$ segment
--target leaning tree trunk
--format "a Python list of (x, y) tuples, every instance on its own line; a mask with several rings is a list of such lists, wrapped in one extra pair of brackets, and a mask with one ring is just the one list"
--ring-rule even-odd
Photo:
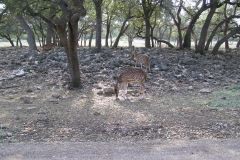
[(235, 34), (240, 33), (240, 27), (237, 27), (233, 29), (232, 28), (231, 32), (230, 32), (220, 40), (216, 43), (211, 53), (214, 54), (216, 54), (218, 51), (221, 45), (225, 42), (230, 38), (234, 36)]
[(112, 47), (113, 48), (117, 48), (118, 44), (120, 40), (120, 39), (127, 29), (129, 25), (126, 26), (128, 19), (126, 19), (123, 23), (123, 24), (117, 37)]
[(201, 31), (200, 36), (197, 47), (196, 48), (196, 53), (204, 54), (204, 49), (207, 36), (209, 26), (212, 18), (216, 10), (216, 8), (214, 5), (210, 10), (209, 14), (208, 14), (203, 26)]
[(200, 10), (193, 16), (187, 28), (187, 29), (186, 33), (184, 37), (183, 48), (189, 48), (190, 50), (191, 46), (191, 34), (194, 26), (196, 22), (202, 13), (203, 12), (209, 8), (210, 7), (208, 7), (204, 5), (205, 6), (202, 6)]
[(27, 40), (29, 47), (30, 50), (37, 50), (37, 48), (34, 34), (32, 30), (25, 20), (22, 15), (17, 15), (16, 17), (20, 23), (20, 24), (25, 31), (26, 31), (28, 36), (27, 35)]
[(234, 16), (231, 16), (226, 19), (225, 19), (218, 23), (211, 33), (209, 37), (205, 46), (205, 50), (208, 50), (211, 43), (213, 39), (213, 38), (216, 34), (218, 29), (225, 23), (229, 23), (230, 21), (231, 20), (235, 18), (240, 18), (240, 16), (236, 15), (232, 15)]
[(0, 35), (3, 37), (8, 40), (12, 47), (14, 47), (14, 43), (11, 37), (9, 36), (11, 35)]
[(208, 50), (210, 45), (212, 41), (214, 36), (216, 35), (217, 31), (219, 28), (224, 22), (225, 21), (221, 21), (213, 30), (210, 35), (205, 46), (205, 50), (207, 51)]

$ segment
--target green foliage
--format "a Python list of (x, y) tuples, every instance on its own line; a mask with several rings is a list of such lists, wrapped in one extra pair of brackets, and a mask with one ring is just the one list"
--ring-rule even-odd
[(0, 27), (0, 37), (5, 38), (7, 38), (4, 36), (15, 36), (16, 38), (16, 35), (20, 35), (23, 31), (19, 25), (20, 24), (16, 23), (16, 19), (15, 18), (11, 16), (6, 14), (6, 15), (3, 16), (1, 20)]
[(235, 85), (228, 87), (221, 90), (216, 91), (211, 94), (210, 97), (209, 106), (214, 107), (240, 107), (240, 85)]

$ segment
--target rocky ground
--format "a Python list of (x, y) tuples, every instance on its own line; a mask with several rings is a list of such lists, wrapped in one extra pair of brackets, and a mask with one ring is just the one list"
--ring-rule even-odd
[[(146, 84), (146, 93), (143, 99), (139, 98), (135, 86), (130, 87), (128, 101), (121, 98), (118, 102), (112, 92), (112, 87), (115, 82), (114, 78), (122, 67), (134, 66), (134, 62), (130, 58), (130, 51), (126, 48), (113, 50), (104, 48), (101, 53), (95, 53), (93, 49), (84, 48), (78, 49), (83, 89), (79, 90), (69, 90), (69, 76), (67, 68), (67, 58), (62, 48), (57, 48), (53, 51), (42, 53), (29, 52), (26, 48), (0, 48), (0, 142), (51, 141), (98, 141), (121, 140), (166, 139), (176, 139), (223, 138), (231, 138), (240, 137), (240, 105), (237, 101), (233, 107), (229, 105), (218, 107), (211, 105), (211, 97), (215, 92), (235, 86), (239, 90), (240, 76), (240, 57), (239, 50), (234, 50), (217, 55), (208, 55), (204, 56), (197, 54), (190, 50), (179, 51), (174, 49), (139, 49), (140, 52), (147, 53), (151, 58), (151, 67)], [(220, 100), (228, 102), (228, 97), (222, 96)]]

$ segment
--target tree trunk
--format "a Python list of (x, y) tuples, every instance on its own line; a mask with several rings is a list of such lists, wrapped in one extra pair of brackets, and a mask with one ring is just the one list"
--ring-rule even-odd
[(214, 54), (216, 54), (218, 51), (221, 45), (225, 42), (230, 38), (235, 35), (235, 34), (240, 33), (240, 27), (237, 27), (233, 29), (232, 28), (231, 32), (230, 32), (224, 37), (217, 42), (214, 47), (211, 53)]
[(133, 43), (133, 37), (129, 36), (128, 37), (128, 44), (129, 48), (131, 48)]
[(71, 86), (75, 88), (81, 88), (82, 86), (80, 79), (80, 74), (78, 61), (77, 52), (77, 36), (78, 38), (77, 28), (74, 28), (78, 26), (78, 25), (79, 24), (75, 23), (68, 22), (68, 29), (69, 34), (67, 34), (65, 25), (61, 24), (57, 24), (56, 27), (56, 29), (60, 39), (60, 42), (63, 46), (68, 59), (68, 66), (70, 74), (71, 82)]
[(68, 23), (69, 34), (68, 41), (68, 48), (69, 64), (71, 76), (72, 79), (71, 80), (72, 86), (75, 88), (82, 88), (82, 86), (80, 78), (80, 74), (78, 58), (77, 52), (78, 36), (78, 20), (70, 20)]
[(99, 1), (93, 0), (94, 4), (95, 4), (96, 18), (96, 51), (97, 53), (101, 51), (101, 46), (102, 46), (101, 42), (101, 38), (102, 24), (102, 0), (97, 0)]
[(150, 31), (151, 27), (150, 20), (145, 18), (145, 27), (146, 25), (145, 30), (145, 47), (147, 48), (151, 48), (150, 37)]
[(216, 10), (216, 6), (214, 4), (214, 6), (210, 8), (209, 14), (208, 14), (203, 26), (201, 31), (200, 36), (197, 47), (196, 48), (196, 53), (204, 54), (204, 49), (207, 36), (209, 26), (211, 22), (211, 20)]
[(5, 38), (9, 41), (12, 47), (14, 47), (15, 46), (13, 41), (10, 36), (11, 35), (7, 35)]
[(186, 33), (184, 37), (183, 48), (187, 48), (190, 49), (191, 47), (191, 34), (194, 26), (196, 22), (202, 13), (203, 12), (209, 8), (210, 7), (208, 7), (205, 5), (203, 5), (199, 11), (198, 9), (198, 11), (192, 18), (187, 28), (187, 29)]
[(117, 48), (119, 41), (121, 37), (127, 29), (128, 27), (128, 25), (126, 26), (128, 19), (125, 19), (122, 25), (119, 33), (112, 47), (113, 48)]
[(52, 43), (54, 38), (53, 39), (54, 35), (54, 30), (51, 24), (48, 23), (47, 26), (47, 31), (46, 40), (46, 44), (51, 44)]
[(147, 48), (151, 48), (151, 36), (150, 38), (151, 34), (150, 36), (151, 30), (151, 26), (150, 19), (153, 12), (151, 9), (153, 8), (150, 7), (151, 3), (150, 5), (149, 1), (144, 0), (140, 1), (142, 2), (143, 11), (144, 15), (145, 27), (145, 47)]
[(171, 42), (172, 29), (172, 26), (170, 26), (169, 29), (168, 41)]
[(197, 48), (198, 42), (197, 36), (194, 32), (193, 30), (192, 32), (192, 37), (194, 41), (194, 45), (196, 49)]
[[(37, 33), (37, 30), (35, 26), (33, 26), (33, 30), (36, 36), (38, 42), (41, 47), (43, 44), (41, 41), (40, 35)], [(43, 41), (43, 38), (42, 39)]]
[(155, 47), (153, 34), (154, 30), (154, 27), (151, 27), (151, 31), (150, 29), (151, 33), (150, 31), (151, 34), (150, 38), (151, 36), (151, 42), (152, 46), (150, 46), (154, 48)]
[(113, 43), (112, 31), (111, 33), (110, 31), (110, 47), (112, 47)]
[(211, 33), (207, 41), (205, 48), (205, 50), (208, 50), (211, 42), (212, 42), (213, 38), (216, 34), (218, 29), (225, 23), (229, 23), (231, 19), (236, 18), (240, 18), (240, 16), (234, 15), (232, 16), (231, 16), (226, 19), (225, 19), (218, 23)]
[(45, 38), (46, 40), (45, 36), (44, 31), (42, 24), (42, 21), (40, 20), (39, 26), (39, 30), (41, 34), (41, 40), (42, 40), (40, 43), (40, 37), (37, 33), (37, 29), (36, 31), (34, 27), (33, 26), (34, 30), (35, 34), (36, 34), (38, 39), (39, 39), (39, 41), (40, 47), (42, 42), (42, 45), (45, 44)]
[(17, 15), (16, 17), (20, 23), (22, 27), (27, 33), (28, 37), (27, 35), (27, 40), (29, 47), (30, 50), (37, 50), (37, 48), (34, 34), (32, 30), (25, 20), (22, 15)]
[(19, 47), (19, 44), (22, 49), (22, 44), (21, 39), (19, 35), (17, 35), (17, 43)]
[[(181, 50), (183, 47), (183, 45), (182, 40), (183, 42), (181, 27), (181, 19), (180, 15), (183, 5), (183, 0), (180, 0), (179, 5), (179, 7), (177, 11), (176, 17), (175, 18), (175, 13), (174, 15), (171, 8), (168, 7), (170, 6), (165, 5), (167, 6), (163, 6), (169, 13), (173, 20), (175, 25), (177, 28), (178, 36), (177, 45)], [(171, 33), (172, 28), (171, 26), (170, 31), (169, 39), (168, 41), (170, 42)]]
[(109, 37), (110, 30), (111, 24), (111, 18), (108, 14), (107, 18), (106, 31), (105, 44), (106, 47), (109, 47), (108, 41)]
[(86, 47), (86, 42), (87, 38), (86, 40), (86, 35), (85, 33), (83, 39), (84, 37), (84, 47)]
[[(227, 21), (225, 21), (224, 32), (224, 36), (226, 36), (228, 31), (228, 25)], [(227, 4), (225, 4), (224, 9), (224, 18), (227, 19)], [(229, 44), (228, 40), (226, 41), (225, 42), (225, 48), (226, 50), (229, 49)]]
[(94, 30), (95, 29), (91, 29), (89, 41), (89, 48), (91, 48), (92, 41)]

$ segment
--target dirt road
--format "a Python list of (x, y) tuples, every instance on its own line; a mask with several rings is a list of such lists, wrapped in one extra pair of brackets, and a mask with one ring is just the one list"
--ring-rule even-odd
[(3, 160), (49, 160), (47, 159), (56, 160), (70, 160), (74, 159), (79, 160), (124, 160), (126, 159), (137, 160), (141, 159), (146, 160), (192, 160), (238, 160), (240, 156), (240, 139), (233, 139), (217, 140), (203, 139), (202, 140), (184, 141), (186, 140), (164, 141), (155, 140), (157, 141), (134, 142), (80, 142), (76, 143), (72, 142), (60, 143), (24, 143), (4, 144), (0, 144), (0, 159)]

